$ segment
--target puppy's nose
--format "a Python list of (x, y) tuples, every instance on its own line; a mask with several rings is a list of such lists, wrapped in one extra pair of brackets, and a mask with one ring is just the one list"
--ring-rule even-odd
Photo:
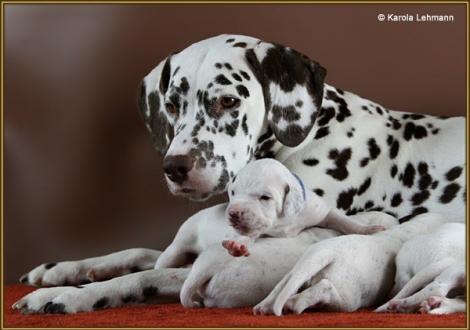
[(185, 155), (177, 155), (173, 156), (168, 156), (164, 158), (163, 164), (163, 168), (165, 173), (170, 180), (176, 183), (180, 184), (186, 180), (188, 172), (192, 169), (194, 164), (194, 160), (191, 156)]
[(241, 210), (237, 209), (230, 209), (228, 212), (230, 222), (233, 223), (237, 223), (239, 220), (240, 222), (241, 217), (243, 214), (243, 212)]

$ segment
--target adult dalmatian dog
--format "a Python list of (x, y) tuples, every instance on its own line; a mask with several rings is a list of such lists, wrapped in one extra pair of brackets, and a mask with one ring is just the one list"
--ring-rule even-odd
[[(324, 198), (326, 202), (350, 215), (363, 211), (382, 211), (398, 218), (401, 223), (412, 220), (418, 213), (433, 212), (464, 220), (466, 199), (465, 172), (465, 120), (461, 117), (451, 118), (392, 111), (374, 102), (325, 83), (326, 70), (318, 63), (290, 48), (241, 35), (221, 35), (198, 42), (179, 52), (171, 54), (144, 78), (140, 89), (139, 106), (156, 148), (164, 154), (163, 167), (170, 192), (196, 200), (204, 200), (225, 191), (227, 185), (244, 165), (257, 158), (274, 157), (302, 179), (306, 187)], [(75, 312), (109, 307), (166, 296), (178, 298), (181, 287), (189, 272), (189, 268), (178, 268), (189, 262), (185, 257), (166, 262), (163, 268), (152, 269), (161, 252), (147, 249), (131, 249), (96, 258), (40, 265), (21, 278), (21, 282), (39, 286), (60, 286), (38, 290), (17, 302), (13, 307), (26, 312), (51, 313)], [(112, 292), (119, 300), (93, 294), (97, 292)], [(202, 243), (193, 253), (201, 253), (205, 247)], [(107, 280), (81, 286), (81, 282)], [(78, 285), (74, 287), (59, 287), (62, 285)], [(249, 262), (249, 258), (242, 258), (242, 262)], [(77, 301), (78, 307), (70, 308)]]

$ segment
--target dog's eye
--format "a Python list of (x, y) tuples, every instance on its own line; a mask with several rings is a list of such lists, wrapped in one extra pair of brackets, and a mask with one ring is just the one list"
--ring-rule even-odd
[(174, 104), (170, 102), (167, 102), (165, 105), (166, 109), (169, 114), (173, 116), (177, 116), (178, 115), (178, 111)]
[(261, 195), (259, 199), (263, 201), (267, 201), (271, 199), (271, 197), (267, 195)]
[(227, 109), (233, 108), (239, 104), (240, 102), (240, 100), (234, 97), (228, 96), (224, 96), (220, 98), (220, 106), (221, 104), (222, 108)]

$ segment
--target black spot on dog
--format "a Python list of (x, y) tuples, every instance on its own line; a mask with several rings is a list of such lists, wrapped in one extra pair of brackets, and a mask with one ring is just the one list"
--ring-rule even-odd
[(341, 181), (348, 177), (349, 174), (347, 168), (347, 164), (351, 157), (352, 152), (350, 148), (346, 148), (340, 152), (336, 149), (331, 150), (329, 154), (329, 158), (335, 161), (336, 168), (327, 170), (326, 173), (336, 179)]
[(362, 158), (360, 162), (360, 167), (364, 167), (368, 165), (370, 159), (366, 157), (367, 158)]
[(405, 126), (405, 129), (403, 135), (404, 139), (408, 141), (410, 140), (414, 137), (415, 139), (419, 139), (423, 138), (427, 136), (427, 130), (424, 126), (418, 125), (416, 125), (412, 122), (407, 122)]
[(332, 107), (326, 107), (328, 108), (324, 108), (320, 111), (318, 119), (318, 124), (319, 126), (323, 126), (327, 125), (332, 118), (334, 118), (335, 114), (335, 109)]
[(437, 135), (439, 133), (439, 129), (437, 128), (435, 129), (433, 129), (432, 132), (433, 135)]
[(322, 197), (324, 195), (324, 191), (322, 189), (318, 188), (313, 190), (315, 194), (316, 193), (318, 196)]
[(439, 184), (439, 182), (437, 181), (433, 181), (432, 186), (431, 184), (431, 189), (434, 189), (432, 190), (436, 189)]
[(340, 193), (337, 200), (337, 208), (339, 209), (348, 210), (352, 204), (353, 202), (354, 197), (356, 193), (356, 189), (352, 188), (349, 189)]
[(393, 179), (396, 175), (398, 171), (398, 169), (396, 165), (394, 165), (391, 167), (390, 174)]
[(160, 80), (159, 91), (160, 89), (161, 94), (165, 94), (167, 92), (170, 80), (171, 75), (171, 71), (170, 56), (165, 62), (162, 72)]
[(235, 119), (239, 116), (239, 111), (231, 111), (230, 114), (231, 117)]
[(54, 303), (51, 301), (45, 304), (43, 308), (44, 313), (53, 314), (65, 314), (65, 305), (62, 303)]
[(102, 297), (94, 303), (92, 307), (94, 311), (95, 310), (106, 308), (109, 303), (109, 299), (106, 297)]
[(419, 187), (420, 190), (424, 190), (428, 189), (432, 182), (432, 177), (428, 174), (426, 173), (421, 176), (418, 183)]
[(319, 160), (314, 158), (311, 158), (303, 160), (303, 164), (307, 165), (308, 166), (314, 166), (318, 164), (319, 162)]
[(296, 121), (300, 119), (300, 114), (296, 109), (294, 106), (288, 106), (284, 107), (276, 105), (272, 107), (272, 120), (275, 124), (279, 122), (281, 118), (289, 122)]
[(48, 263), (44, 265), (45, 269), (50, 269), (56, 266), (58, 264), (56, 263)]
[(351, 116), (351, 113), (347, 106), (347, 104), (345, 100), (341, 97), (332, 91), (331, 90), (326, 92), (326, 99), (329, 99), (337, 103), (339, 106), (338, 110), (341, 115), (342, 118), (337, 118), (338, 121), (343, 121), (345, 117), (347, 117)]
[(382, 115), (383, 113), (383, 111), (380, 107), (376, 106), (376, 110), (377, 114)]
[(420, 205), (421, 204), (428, 199), (430, 195), (429, 191), (425, 190), (414, 194), (411, 199), (412, 202), (414, 206)]
[(245, 113), (242, 120), (242, 125), (241, 123), (242, 129), (245, 135), (249, 134), (248, 133), (247, 119), (247, 115)]
[(392, 207), (396, 207), (400, 205), (402, 202), (403, 201), (400, 193), (395, 193), (392, 198), (391, 201), (391, 205)]
[(417, 120), (425, 118), (425, 116), (424, 115), (416, 114), (412, 114), (408, 117), (414, 120)]
[(297, 100), (295, 104), (295, 106), (299, 108), (303, 106), (303, 101), (301, 100)]
[(250, 80), (250, 77), (248, 73), (242, 70), (239, 71), (240, 73), (246, 80)]
[(446, 298), (453, 299), (465, 299), (466, 293), (465, 287), (454, 287), (450, 289), (446, 295)]
[(244, 48), (248, 45), (244, 42), (238, 42), (234, 44), (233, 47), (237, 47)]
[(143, 297), (146, 299), (157, 296), (159, 291), (157, 287), (153, 286), (147, 286), (149, 287), (145, 287), (142, 292)]
[(400, 224), (408, 221), (420, 214), (428, 212), (428, 209), (424, 207), (418, 207), (413, 210), (412, 213), (399, 219), (399, 222)]
[(228, 63), (224, 63), (225, 68), (229, 70), (233, 70), (232, 66)]
[(371, 183), (371, 177), (367, 178), (359, 188), (357, 192), (357, 195), (361, 195), (370, 187)]
[(173, 75), (175, 75), (179, 72), (180, 68), (180, 66), (177, 66), (173, 73)]
[(226, 79), (228, 78), (224, 76), (226, 75), (220, 74), (217, 77), (216, 75), (215, 82), (222, 85), (228, 85), (232, 84), (230, 80)]
[(326, 127), (322, 127), (318, 129), (314, 137), (314, 139), (320, 139), (328, 135), (329, 133), (329, 128), (327, 125)]
[(463, 168), (459, 166), (454, 166), (456, 167), (451, 168), (445, 175), (448, 181), (453, 181), (457, 179), (462, 174)]
[(220, 63), (215, 63), (215, 67), (218, 69), (220, 69), (224, 66)]
[(272, 134), (274, 134), (272, 130), (268, 127), (267, 131), (258, 138), (257, 143), (260, 143), (268, 139), (274, 135)]
[(370, 200), (366, 202), (364, 206), (364, 209), (369, 210), (374, 207), (374, 202)]
[(411, 163), (408, 163), (405, 169), (403, 176), (403, 184), (407, 187), (412, 187), (414, 183), (415, 173), (416, 173), (415, 169)]
[(248, 90), (245, 86), (241, 85), (237, 85), (236, 88), (237, 91), (239, 95), (245, 98), (248, 98), (250, 95)]
[(226, 43), (230, 43), (235, 41), (235, 39), (234, 38), (230, 38), (226, 40)]
[(240, 82), (242, 81), (242, 80), (241, 76), (236, 73), (232, 73), (232, 77), (236, 80)]
[(439, 199), (441, 203), (446, 204), (451, 202), (456, 196), (461, 187), (459, 184), (455, 183), (452, 183), (448, 185), (443, 189), (443, 192)]
[(186, 77), (182, 77), (184, 78), (181, 78), (180, 88), (183, 94), (186, 95), (190, 87), (188, 81)]
[(370, 155), (370, 159), (374, 160), (375, 159), (377, 158), (381, 151), (374, 138), (370, 138), (368, 141), (368, 147)]

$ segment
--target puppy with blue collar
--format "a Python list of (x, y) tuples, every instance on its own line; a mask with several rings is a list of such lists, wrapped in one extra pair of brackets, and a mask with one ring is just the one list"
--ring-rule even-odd
[(261, 159), (250, 163), (241, 169), (233, 179), (229, 186), (228, 192), (230, 200), (226, 210), (227, 216), (231, 225), (240, 236), (229, 239), (223, 241), (223, 246), (234, 256), (249, 256), (248, 245), (260, 236), (278, 237), (293, 237), (299, 234), (304, 229), (315, 226), (336, 230), (344, 234), (371, 234), (386, 229), (381, 225), (362, 225), (353, 220), (337, 209), (331, 207), (316, 193), (306, 189), (301, 179), (290, 171), (279, 161), (272, 159)]

